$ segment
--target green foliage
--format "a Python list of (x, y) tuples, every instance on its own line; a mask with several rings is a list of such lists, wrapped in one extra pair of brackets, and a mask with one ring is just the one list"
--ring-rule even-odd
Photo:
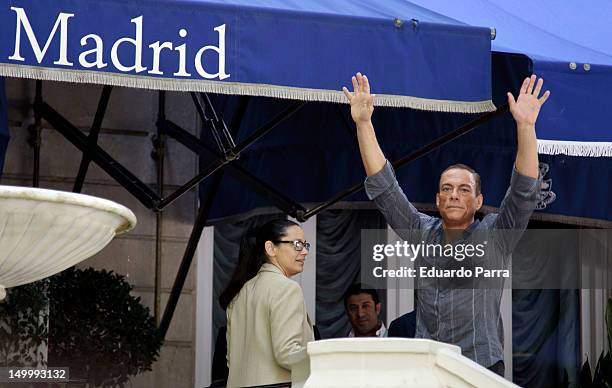
[(41, 351), (41, 345), (46, 345), (48, 316), (48, 300), (47, 295), (48, 281), (42, 280), (37, 282), (9, 289), (6, 298), (0, 302), (0, 366), (4, 367), (19, 366), (37, 366), (37, 362), (44, 357)]
[(121, 275), (103, 270), (99, 271), (90, 268), (85, 270), (69, 269), (53, 277), (50, 284), (50, 305), (49, 366), (69, 366), (71, 378), (85, 379), (96, 386), (124, 386), (130, 376), (149, 370), (159, 355), (162, 340), (148, 309), (140, 303), (140, 298), (133, 297), (130, 293), (132, 288)]
[(608, 340), (608, 348), (610, 349), (606, 354), (602, 353), (599, 358), (595, 368), (594, 374), (591, 374), (591, 368), (588, 359), (584, 364), (580, 373), (580, 387), (585, 388), (612, 388), (612, 354), (610, 350), (612, 350), (612, 297), (607, 301), (606, 312), (606, 321)]

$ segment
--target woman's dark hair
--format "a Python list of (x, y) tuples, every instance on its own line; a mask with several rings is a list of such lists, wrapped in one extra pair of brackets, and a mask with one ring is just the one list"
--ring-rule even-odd
[(232, 300), (240, 291), (246, 282), (253, 278), (258, 272), (261, 267), (266, 261), (265, 245), (266, 241), (275, 241), (282, 240), (286, 235), (287, 228), (300, 225), (287, 219), (276, 219), (268, 222), (257, 228), (249, 229), (241, 239), (238, 263), (227, 288), (220, 295), (219, 300), (221, 307), (225, 310)]

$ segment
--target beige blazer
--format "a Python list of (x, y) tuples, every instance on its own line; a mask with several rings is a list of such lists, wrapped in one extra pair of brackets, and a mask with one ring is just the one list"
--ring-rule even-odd
[(227, 387), (230, 388), (278, 383), (291, 381), (291, 367), (306, 357), (306, 343), (314, 340), (313, 327), (308, 317), (301, 287), (294, 281), (288, 278), (274, 265), (265, 263), (256, 276), (245, 284), (227, 308), (227, 358), (229, 373)]

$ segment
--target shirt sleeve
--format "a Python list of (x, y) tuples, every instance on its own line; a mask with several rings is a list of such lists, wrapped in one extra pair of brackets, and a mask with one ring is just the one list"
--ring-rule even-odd
[(500, 210), (494, 224), (494, 230), (503, 230), (499, 233), (502, 238), (500, 240), (503, 245), (502, 248), (507, 252), (511, 252), (519, 241), (537, 204), (541, 183), (541, 177), (534, 178), (523, 175), (515, 168), (513, 168), (510, 185), (500, 206)]
[(387, 161), (382, 170), (375, 174), (366, 178), (365, 183), (365, 187), (366, 193), (369, 199), (373, 200), (378, 209), (382, 212), (387, 222), (399, 235), (403, 237), (401, 230), (421, 229), (425, 226), (424, 224), (433, 218), (419, 212), (410, 202), (399, 185), (391, 164)]

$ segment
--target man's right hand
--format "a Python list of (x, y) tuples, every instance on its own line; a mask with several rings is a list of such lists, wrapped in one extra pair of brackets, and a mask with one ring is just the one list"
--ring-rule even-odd
[(370, 87), (369, 82), (366, 76), (358, 72), (352, 79), (353, 88), (354, 92), (352, 93), (345, 87), (342, 89), (351, 106), (351, 115), (353, 119), (358, 126), (361, 124), (366, 124), (370, 122), (374, 108), (373, 103), (374, 95), (370, 94)]
[(370, 94), (370, 86), (367, 77), (358, 72), (352, 79), (354, 92), (352, 93), (344, 86), (343, 91), (351, 105), (351, 115), (357, 126), (357, 137), (359, 144), (360, 152), (367, 176), (371, 176), (379, 172), (385, 166), (386, 160), (378, 143), (371, 120), (374, 108), (373, 105), (374, 95)]

